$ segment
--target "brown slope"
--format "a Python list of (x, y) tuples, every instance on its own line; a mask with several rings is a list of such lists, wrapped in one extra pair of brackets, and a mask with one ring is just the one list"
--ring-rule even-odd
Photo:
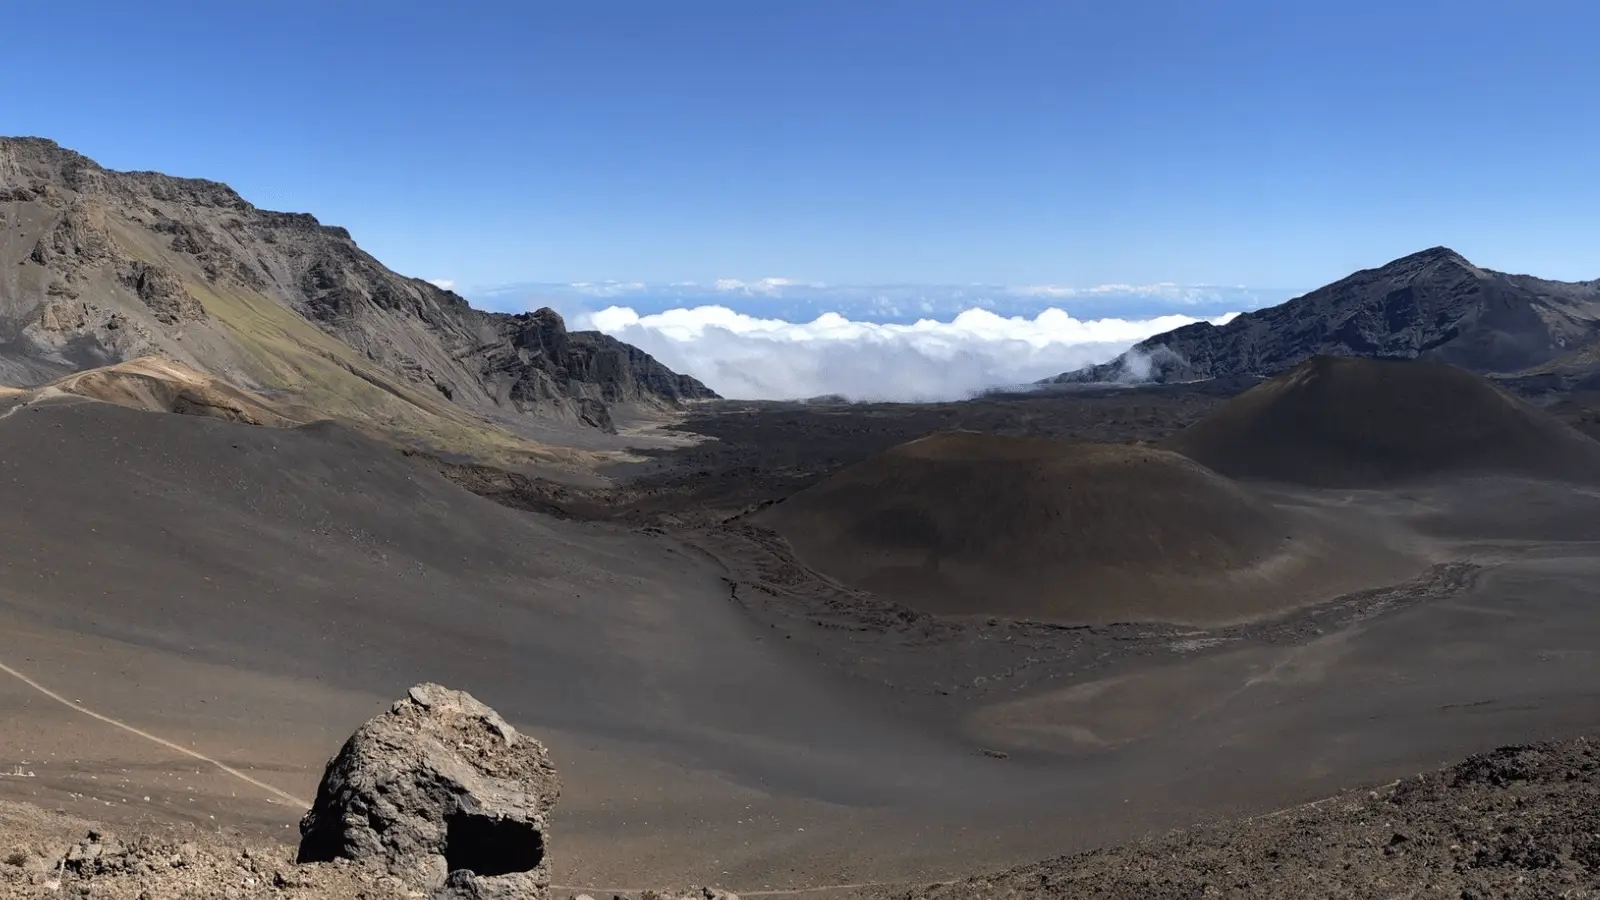
[(260, 210), (223, 184), (146, 172), (115, 172), (44, 139), (0, 138), (0, 381), (31, 386), (72, 371), (157, 353), (253, 390), (287, 392), (325, 415), (349, 418), (437, 445), (505, 444), (471, 437), (486, 418), (507, 429), (549, 421), (610, 429), (613, 406), (662, 407), (714, 396), (698, 380), (672, 372), (637, 349), (595, 332), (568, 332), (560, 316), (549, 310), (513, 315), (475, 311), (461, 297), (421, 280), (397, 275), (359, 248), (345, 229), (321, 225), (313, 216)]
[(1600, 337), (1600, 280), (1570, 283), (1499, 272), (1476, 266), (1449, 248), (1434, 247), (1358, 273), (1279, 305), (1239, 315), (1224, 325), (1197, 323), (1149, 338), (1111, 362), (1047, 379), (1051, 382), (1182, 381), (1234, 376), (1272, 376), (1316, 355), (1435, 360), (1486, 373), (1511, 373), (1538, 366)]
[(1549, 415), (1498, 390), (1484, 378), (1456, 367), (1437, 363), (1316, 357), (1232, 400), (1200, 422), (1170, 438), (1163, 445), (1231, 477), (1325, 486), (1366, 486), (1454, 473), (1499, 473), (1588, 482), (1600, 481), (1600, 446)]
[[(1302, 604), (1332, 586), (1320, 561), (1340, 540), (1321, 524), (1295, 517), (1186, 458), (1162, 450), (1132, 446), (1080, 444), (953, 431), (913, 441), (851, 467), (761, 512), (756, 521), (781, 533), (805, 562), (844, 583), (938, 614), (1000, 616), (1067, 622), (1154, 620), (1201, 623), (1238, 620)], [(1395, 572), (1388, 558), (1375, 568)]]
[(68, 375), (30, 393), (34, 397), (68, 394), (150, 412), (176, 413), (270, 427), (290, 427), (302, 423), (268, 400), (172, 361), (152, 356)]

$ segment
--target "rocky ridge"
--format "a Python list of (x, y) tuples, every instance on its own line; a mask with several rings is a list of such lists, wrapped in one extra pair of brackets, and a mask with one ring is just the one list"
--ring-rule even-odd
[(1600, 280), (1571, 283), (1497, 272), (1476, 266), (1451, 249), (1435, 247), (1353, 275), (1280, 305), (1239, 315), (1224, 325), (1196, 323), (1148, 339), (1109, 362), (1056, 376), (1040, 383), (1177, 382), (1236, 376), (1270, 377), (1315, 355), (1428, 360), (1450, 363), (1482, 374), (1508, 374), (1538, 367), (1600, 342)]
[[(514, 430), (521, 422), (550, 420), (610, 429), (612, 410), (621, 404), (663, 408), (716, 395), (691, 376), (676, 374), (642, 351), (597, 332), (572, 332), (550, 308), (516, 315), (475, 310), (461, 296), (420, 279), (397, 275), (359, 247), (346, 229), (322, 224), (309, 214), (260, 210), (224, 184), (151, 172), (117, 172), (43, 138), (0, 138), (0, 383), (27, 386), (79, 369), (157, 354), (254, 390), (296, 392), (307, 365), (289, 357), (284, 346), (313, 356), (324, 369), (307, 377), (320, 382), (359, 379), (417, 407), (442, 402)], [(318, 384), (330, 395), (349, 396), (353, 388)], [(312, 329), (343, 346), (330, 348)]]

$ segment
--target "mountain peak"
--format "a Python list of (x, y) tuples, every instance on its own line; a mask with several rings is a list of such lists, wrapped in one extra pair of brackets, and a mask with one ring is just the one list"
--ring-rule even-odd
[(1463, 256), (1449, 247), (1439, 245), (1411, 254), (1410, 258), (1449, 259), (1467, 262)]
[(1455, 250), (1441, 245), (1422, 250), (1394, 260), (1380, 269), (1403, 268), (1416, 268), (1439, 264), (1452, 265), (1476, 271), (1480, 271), (1476, 266)]
[(1406, 280), (1433, 277), (1441, 273), (1454, 272), (1465, 272), (1477, 277), (1487, 276), (1486, 271), (1476, 266), (1459, 253), (1448, 247), (1436, 246), (1400, 257), (1380, 266), (1355, 273), (1345, 280), (1361, 281), (1365, 279), (1388, 279), (1397, 278)]
[(1387, 359), (1422, 358), (1451, 363), (1479, 373), (1511, 373), (1544, 363), (1574, 348), (1600, 340), (1600, 284), (1565, 283), (1480, 269), (1450, 247), (1435, 246), (1354, 274), (1282, 304), (1240, 315), (1223, 326), (1193, 325), (1152, 337), (1111, 362), (1055, 377), (1051, 382), (1168, 381), (1238, 376), (1269, 377), (1317, 355)]

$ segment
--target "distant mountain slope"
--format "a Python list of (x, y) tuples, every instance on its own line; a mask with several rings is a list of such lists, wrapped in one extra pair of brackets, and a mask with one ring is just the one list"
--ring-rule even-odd
[(1542, 395), (1600, 391), (1600, 336), (1594, 341), (1539, 365), (1497, 380), (1504, 386), (1526, 396), (1535, 397)]
[(1448, 248), (1438, 246), (1359, 273), (1277, 306), (1241, 315), (1224, 325), (1194, 324), (1147, 339), (1111, 362), (1047, 379), (1048, 383), (1193, 380), (1236, 375), (1271, 376), (1316, 355), (1401, 359), (1420, 358), (1449, 363), (1480, 373), (1511, 373), (1542, 365), (1600, 337), (1600, 281), (1566, 283), (1478, 268)]
[(505, 429), (554, 420), (609, 429), (612, 408), (620, 403), (662, 407), (716, 396), (693, 377), (674, 373), (643, 352), (597, 332), (568, 332), (560, 316), (548, 309), (516, 315), (478, 311), (453, 292), (392, 272), (359, 248), (343, 228), (322, 225), (311, 215), (259, 210), (224, 184), (146, 172), (114, 172), (42, 138), (0, 138), (0, 384), (37, 385), (69, 372), (156, 354), (269, 396), (284, 395), (296, 405), (453, 448), (502, 441), (482, 435), (485, 417)]

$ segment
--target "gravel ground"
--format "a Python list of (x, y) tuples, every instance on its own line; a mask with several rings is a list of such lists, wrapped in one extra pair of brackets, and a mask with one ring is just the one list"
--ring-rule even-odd
[(1450, 768), (1401, 781), (1379, 790), (1355, 792), (1265, 817), (1205, 827), (1149, 841), (1065, 857), (996, 874), (894, 895), (900, 900), (955, 900), (959, 898), (1098, 898), (1102, 900), (1173, 900), (1209, 897), (1246, 898), (1445, 898), (1467, 900), (1600, 897), (1600, 741), (1582, 739), (1508, 747), (1472, 757)]
[[(1018, 898), (1099, 898), (1103, 900), (1191, 900), (1195, 898), (1447, 898), (1451, 900), (1600, 899), (1600, 741), (1581, 739), (1506, 747), (1375, 790), (1355, 791), (1285, 811), (1236, 822), (1214, 824), (1137, 843), (1087, 852), (961, 881), (912, 889), (867, 886), (826, 894), (863, 900), (1014, 900)], [(122, 837), (102, 833), (91, 824), (19, 804), (0, 807), (0, 897), (189, 898), (382, 898), (406, 896), (393, 880), (349, 864), (295, 865), (291, 848), (244, 841), (237, 837), (178, 832)]]

